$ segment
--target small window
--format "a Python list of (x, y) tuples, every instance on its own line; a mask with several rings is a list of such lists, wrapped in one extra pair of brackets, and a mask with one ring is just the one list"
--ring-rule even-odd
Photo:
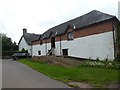
[(67, 35), (67, 39), (69, 40), (73, 40), (74, 38), (73, 36), (73, 32), (68, 32)]
[(41, 55), (41, 51), (38, 51), (38, 55)]

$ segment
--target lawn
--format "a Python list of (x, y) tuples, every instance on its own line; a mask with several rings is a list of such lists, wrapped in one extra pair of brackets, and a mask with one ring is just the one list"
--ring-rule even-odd
[(89, 83), (96, 87), (98, 87), (111, 83), (117, 83), (118, 79), (118, 71), (117, 69), (109, 68), (93, 67), (87, 67), (83, 66), (79, 67), (65, 67), (54, 65), (48, 64), (46, 63), (34, 62), (29, 59), (22, 59), (18, 61), (20, 62), (27, 65), (35, 70), (36, 70), (54, 79), (60, 80), (64, 82), (68, 82), (73, 81), (82, 82)]

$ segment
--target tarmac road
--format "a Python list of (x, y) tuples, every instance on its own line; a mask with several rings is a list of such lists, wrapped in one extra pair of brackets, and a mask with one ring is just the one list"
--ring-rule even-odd
[(71, 88), (64, 83), (60, 81), (54, 80), (50, 78), (49, 77), (42, 74), (36, 71), (25, 65), (20, 63), (21, 62), (13, 61), (9, 59), (7, 60), (8, 59), (2, 61), (2, 88)]

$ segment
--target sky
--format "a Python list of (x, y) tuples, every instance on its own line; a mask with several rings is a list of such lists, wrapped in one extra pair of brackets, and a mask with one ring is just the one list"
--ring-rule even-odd
[(0, 33), (4, 33), (14, 41), (17, 43), (18, 43), (23, 33), (23, 28), (26, 28), (28, 33), (42, 34), (44, 32), (50, 28), (51, 28), (64, 22), (68, 21), (77, 17), (85, 14), (93, 10), (96, 10), (113, 15), (117, 17), (118, 17), (118, 3), (120, 0), (0, 0)]

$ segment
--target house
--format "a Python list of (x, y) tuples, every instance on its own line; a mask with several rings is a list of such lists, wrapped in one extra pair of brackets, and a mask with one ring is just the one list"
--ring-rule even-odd
[(37, 40), (39, 39), (40, 35), (36, 34), (27, 33), (27, 29), (24, 28), (23, 30), (23, 34), (20, 39), (18, 44), (19, 46), (19, 51), (21, 51), (23, 49), (28, 50), (28, 52), (31, 56), (32, 54), (32, 41)]
[(33, 41), (32, 42), (32, 56), (54, 55), (59, 56), (65, 55), (67, 56), (81, 58), (87, 58), (104, 60), (107, 59), (112, 60), (116, 58), (118, 54), (119, 51), (117, 43), (118, 32), (117, 34), (118, 29), (118, 25), (120, 25), (120, 23), (118, 19), (115, 16), (111, 15), (95, 10), (92, 11), (86, 14), (71, 20), (56, 26), (51, 28), (45, 32), (37, 39)]

